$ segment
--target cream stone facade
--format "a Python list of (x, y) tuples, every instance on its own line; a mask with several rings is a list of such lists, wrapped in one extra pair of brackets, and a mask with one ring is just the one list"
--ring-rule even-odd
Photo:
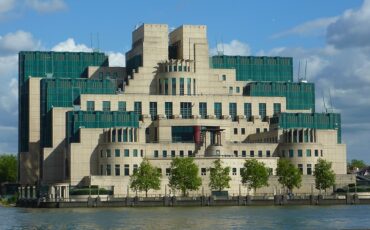
[[(290, 159), (293, 164), (300, 168), (305, 178), (300, 192), (309, 193), (314, 190), (312, 175), (317, 159), (322, 158), (333, 163), (333, 168), (342, 184), (348, 183), (342, 175), (346, 173), (346, 145), (341, 143), (340, 123), (334, 121), (334, 126), (328, 128), (317, 119), (332, 119), (331, 114), (314, 114), (314, 106), (301, 109), (292, 107), (289, 96), (260, 96), (248, 95), (246, 87), (255, 80), (245, 81), (238, 79), (238, 68), (213, 68), (209, 54), (206, 26), (184, 25), (170, 32), (167, 25), (157, 24), (143, 24), (132, 33), (132, 49), (126, 53), (126, 67), (87, 66), (83, 80), (98, 82), (106, 80), (115, 86), (114, 91), (100, 93), (78, 86), (73, 86), (70, 92), (74, 101), (68, 106), (60, 106), (64, 103), (48, 102), (56, 99), (48, 99), (48, 94), (53, 92), (45, 90), (54, 81), (44, 76), (30, 76), (27, 82), (29, 103), (28, 116), (28, 151), (20, 152), (20, 183), (25, 184), (39, 184), (50, 185), (65, 183), (71, 186), (96, 186), (112, 188), (116, 196), (124, 196), (135, 193), (129, 189), (130, 176), (145, 157), (162, 172), (161, 190), (149, 192), (154, 195), (177, 194), (167, 186), (171, 160), (176, 157), (192, 157), (199, 168), (199, 175), (202, 179), (202, 187), (197, 191), (192, 191), (193, 194), (210, 194), (208, 170), (216, 159), (221, 159), (224, 166), (230, 166), (232, 179), (228, 194), (249, 194), (253, 192), (241, 184), (240, 172), (246, 159), (256, 159), (264, 163), (271, 173), (270, 186), (259, 190), (266, 193), (278, 193), (281, 189), (275, 177), (278, 158)], [(283, 122), (282, 114), (288, 115), (288, 120), (305, 115), (314, 117), (311, 123), (307, 121), (294, 126)], [(123, 114), (131, 114), (136, 116), (130, 125), (117, 122)], [(300, 87), (305, 87), (306, 82), (288, 83)], [(51, 112), (42, 113), (44, 101)], [(272, 63), (279, 59), (269, 58)], [(78, 101), (74, 99), (77, 93)], [(51, 135), (45, 137), (49, 131)]]

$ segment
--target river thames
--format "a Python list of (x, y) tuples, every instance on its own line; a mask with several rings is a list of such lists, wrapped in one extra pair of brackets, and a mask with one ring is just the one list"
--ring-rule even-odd
[(62, 209), (33, 209), (0, 207), (0, 229), (370, 229), (370, 206), (366, 205), (348, 206), (324, 206), (256, 207), (188, 207), (162, 208), (90, 208)]

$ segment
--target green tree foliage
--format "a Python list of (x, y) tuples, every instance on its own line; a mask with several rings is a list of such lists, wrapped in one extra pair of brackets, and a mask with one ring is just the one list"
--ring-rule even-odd
[(15, 155), (7, 154), (3, 154), (5, 155), (0, 155), (0, 183), (7, 182), (16, 182), (17, 178), (17, 159)]
[(252, 188), (256, 191), (256, 189), (264, 186), (268, 186), (268, 181), (269, 175), (268, 170), (262, 162), (258, 162), (257, 160), (253, 159), (249, 160), (246, 160), (245, 164), (244, 162), (244, 167), (241, 173), (242, 181), (243, 184), (246, 184)]
[(169, 185), (171, 188), (181, 190), (183, 196), (186, 196), (187, 192), (187, 190), (196, 190), (200, 187), (202, 183), (201, 179), (198, 174), (199, 169), (198, 167), (194, 162), (193, 158), (176, 158), (172, 160), (171, 165), (171, 173), (169, 177)]
[(212, 190), (216, 190), (221, 191), (225, 188), (229, 188), (230, 187), (229, 183), (231, 179), (230, 174), (229, 176), (230, 171), (230, 167), (227, 167), (223, 168), (221, 164), (221, 160), (220, 159), (213, 161), (214, 167), (212, 168), (210, 168), (210, 181), (209, 186), (210, 186)]
[(316, 165), (315, 166), (314, 177), (315, 175), (315, 187), (321, 191), (321, 190), (325, 190), (335, 184), (335, 174), (333, 170), (331, 169), (332, 165), (332, 163), (327, 161), (323, 159), (318, 159), (318, 161)]
[(298, 188), (301, 186), (302, 178), (301, 173), (298, 168), (293, 165), (288, 159), (279, 159), (277, 169), (277, 174), (279, 183), (285, 188), (286, 188), (291, 192), (295, 187)]
[(130, 179), (130, 186), (133, 190), (138, 191), (145, 191), (145, 194), (147, 198), (148, 191), (151, 189), (158, 190), (160, 189), (161, 179), (161, 174), (157, 168), (152, 166), (147, 159), (144, 159), (140, 165), (140, 167), (135, 171), (134, 172)]
[(362, 169), (366, 167), (367, 166), (363, 160), (352, 159), (348, 166), (349, 166), (350, 171), (351, 170), (354, 170), (355, 168)]

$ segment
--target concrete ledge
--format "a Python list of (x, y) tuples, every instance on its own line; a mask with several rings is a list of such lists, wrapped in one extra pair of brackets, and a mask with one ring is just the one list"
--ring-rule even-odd
[(99, 197), (95, 198), (90, 197), (85, 200), (87, 201), (43, 201), (35, 199), (29, 200), (23, 199), (17, 201), (17, 207), (40, 208), (60, 208), (99, 207), (160, 207), (193, 206), (198, 206), (202, 207), (207, 206), (283, 206), (306, 205), (359, 205), (363, 204), (366, 205), (370, 204), (370, 198), (362, 198), (355, 194), (349, 194), (345, 196), (329, 196), (325, 197), (321, 195), (317, 196), (313, 195), (302, 197), (289, 197), (285, 195), (276, 195), (273, 197), (262, 197), (244, 196), (226, 197), (219, 198), (212, 196), (188, 197), (165, 197), (149, 198), (137, 197), (117, 198), (106, 201), (102, 201)]

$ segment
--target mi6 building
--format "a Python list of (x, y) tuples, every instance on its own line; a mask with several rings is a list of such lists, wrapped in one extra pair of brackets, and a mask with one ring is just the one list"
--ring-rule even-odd
[(264, 163), (271, 173), (270, 186), (261, 190), (270, 193), (279, 191), (275, 176), (278, 158), (287, 158), (303, 172), (304, 181), (300, 191), (312, 192), (314, 166), (320, 157), (330, 161), (337, 176), (346, 174), (346, 146), (342, 143), (340, 113), (315, 113), (315, 85), (306, 81), (293, 81), (293, 60), (289, 57), (227, 56), (220, 53), (210, 58), (206, 26), (184, 25), (170, 32), (167, 25), (157, 24), (143, 24), (132, 32), (132, 47), (126, 54), (126, 67), (110, 67), (108, 57), (101, 52), (19, 52), (19, 180), (22, 185), (36, 185), (49, 186), (49, 191), (62, 197), (68, 196), (68, 188), (95, 186), (110, 188), (115, 195), (127, 195), (132, 192), (129, 188), (130, 177), (145, 157), (162, 172), (161, 191), (149, 191), (156, 194), (175, 193), (167, 187), (171, 160), (176, 157), (192, 157), (199, 168), (199, 175), (202, 179), (202, 190), (193, 193), (210, 193), (208, 169), (216, 159), (221, 159), (223, 165), (231, 167), (229, 193), (247, 194), (249, 189), (241, 185), (240, 171), (246, 159), (256, 159)]

